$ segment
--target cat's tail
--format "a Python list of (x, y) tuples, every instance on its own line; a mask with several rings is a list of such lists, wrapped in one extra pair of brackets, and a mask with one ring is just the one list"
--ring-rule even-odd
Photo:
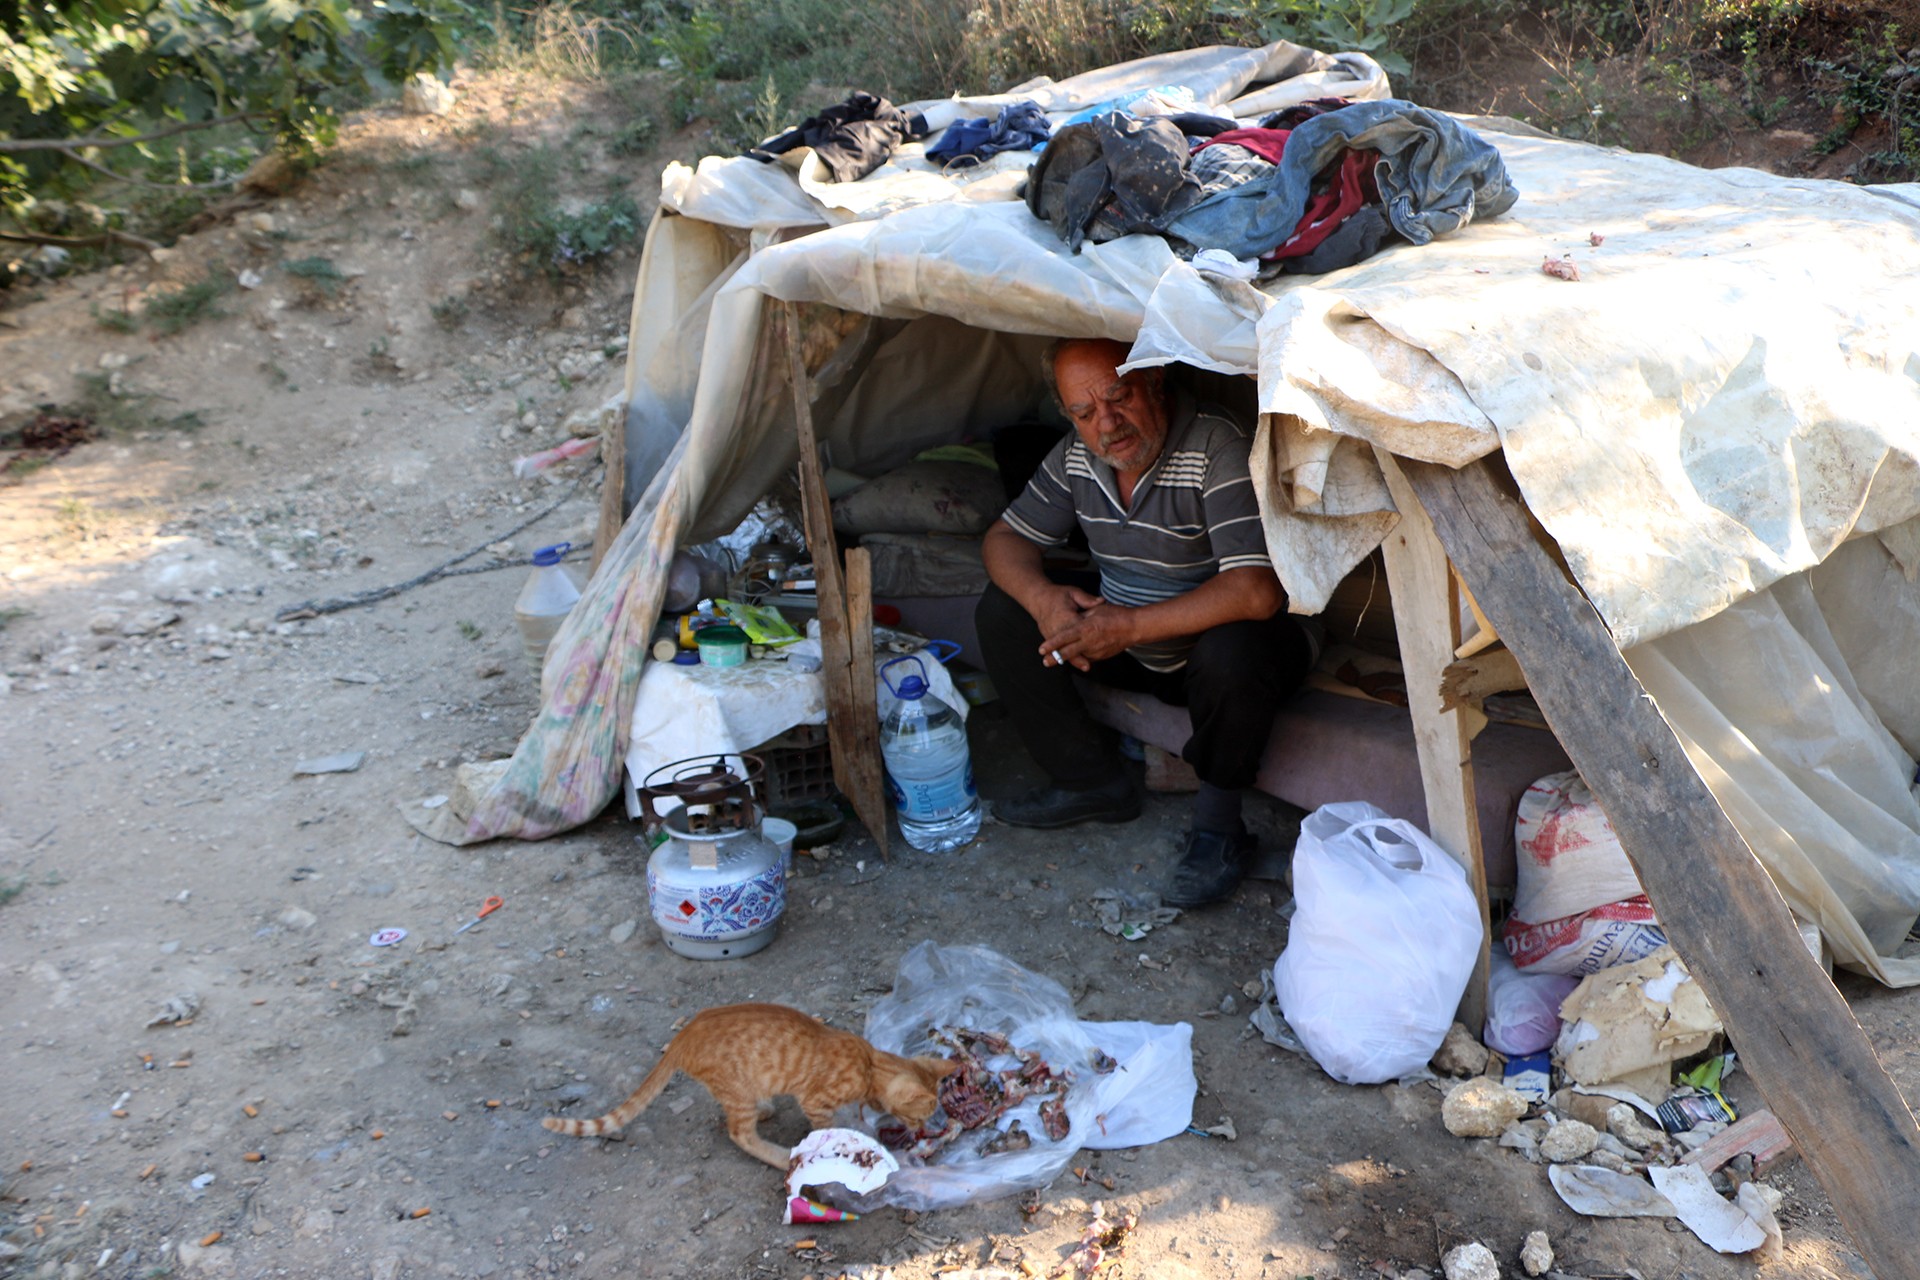
[(620, 1130), (635, 1118), (664, 1090), (677, 1070), (670, 1046), (669, 1051), (627, 1099), (605, 1115), (590, 1120), (571, 1120), (552, 1116), (544, 1117), (541, 1122), (545, 1129), (570, 1136), (593, 1137)]

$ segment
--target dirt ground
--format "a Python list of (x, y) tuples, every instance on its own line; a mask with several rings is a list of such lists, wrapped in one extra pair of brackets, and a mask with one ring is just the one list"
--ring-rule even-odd
[[(706, 964), (669, 955), (646, 922), (643, 845), (617, 814), (549, 842), (448, 849), (414, 835), (395, 802), (446, 790), (456, 763), (506, 754), (535, 705), (509, 612), (521, 569), (448, 578), (365, 609), (276, 624), (286, 604), (398, 581), (561, 505), (512, 541), (511, 553), (592, 534), (597, 480), (510, 478), (511, 458), (558, 441), (566, 417), (617, 388), (635, 254), (581, 286), (524, 282), (490, 248), (474, 150), (559, 136), (584, 108), (549, 86), (472, 82), (449, 120), (371, 113), (300, 191), (184, 241), (165, 261), (65, 280), (0, 316), (0, 414), (77, 398), (76, 374), (106, 375), (146, 419), (0, 486), (0, 950), (7, 1071), (0, 1121), (0, 1273), (25, 1276), (646, 1277), (966, 1276), (969, 1268), (1052, 1269), (1076, 1242), (1096, 1198), (1140, 1214), (1120, 1276), (1179, 1277), (1425, 1276), (1455, 1244), (1484, 1241), (1510, 1272), (1526, 1232), (1547, 1230), (1565, 1276), (1717, 1280), (1754, 1272), (1660, 1221), (1579, 1219), (1518, 1154), (1445, 1133), (1434, 1086), (1346, 1088), (1252, 1033), (1244, 990), (1285, 944), (1284, 883), (1261, 881), (1134, 944), (1088, 928), (1097, 889), (1154, 885), (1185, 822), (1182, 799), (1158, 796), (1131, 826), (1049, 834), (993, 826), (957, 855), (900, 853), (884, 867), (863, 835), (800, 865), (778, 941), (755, 958)], [(557, 1138), (537, 1124), (550, 1111), (595, 1115), (635, 1086), (682, 1017), (705, 1005), (748, 999), (780, 1000), (857, 1030), (907, 948), (923, 939), (986, 944), (1070, 987), (1083, 1017), (1192, 1023), (1202, 1127), (1230, 1117), (1237, 1138), (1182, 1136), (1139, 1151), (1088, 1153), (1025, 1213), (1016, 1197), (923, 1216), (887, 1211), (844, 1225), (781, 1227), (778, 1177), (731, 1146), (704, 1091), (682, 1079), (618, 1143)], [(176, 338), (111, 332), (92, 315), (212, 264), (265, 277)], [(1784, 1169), (1786, 1255), (1765, 1276), (1865, 1275), (1808, 1171)], [(1902, 1087), (1920, 1088), (1911, 997), (1841, 980)], [(983, 793), (1020, 787), (1025, 765), (1004, 720), (986, 709), (972, 729)], [(347, 279), (337, 297), (315, 297), (283, 262), (327, 255)], [(364, 750), (358, 772), (294, 777), (299, 760)], [(627, 187), (646, 208), (658, 160), (627, 162)], [(198, 997), (187, 1024), (147, 1028), (169, 998)], [(470, 933), (452, 932), (492, 893), (507, 905)], [(776, 1139), (797, 1140), (805, 1125), (790, 1108), (771, 1125)], [(368, 944), (387, 925), (409, 930), (391, 950)], [(1761, 1101), (1743, 1075), (1734, 1100)]]

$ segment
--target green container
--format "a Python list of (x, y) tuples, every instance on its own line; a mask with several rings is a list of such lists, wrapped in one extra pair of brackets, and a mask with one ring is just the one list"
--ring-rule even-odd
[(694, 634), (702, 665), (718, 668), (736, 667), (744, 664), (748, 659), (749, 641), (746, 633), (738, 627), (722, 625), (702, 628)]

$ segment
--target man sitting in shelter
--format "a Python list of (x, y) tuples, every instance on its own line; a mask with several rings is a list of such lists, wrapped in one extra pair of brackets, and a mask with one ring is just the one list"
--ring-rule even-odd
[[(1283, 612), (1285, 596), (1269, 560), (1249, 471), (1250, 432), (1218, 410), (1167, 387), (1162, 368), (1117, 373), (1127, 345), (1107, 340), (1066, 340), (1049, 349), (1045, 368), (1072, 428), (984, 538), (983, 557), (991, 583), (978, 605), (977, 628), (985, 665), (1028, 750), (1051, 783), (995, 805), (995, 815), (1008, 824), (1049, 829), (1086, 821), (1122, 822), (1141, 813), (1140, 794), (1109, 733), (1093, 722), (1073, 685), (1072, 672), (1188, 707), (1194, 729), (1182, 753), (1202, 780), (1188, 837), (1163, 898), (1182, 907), (1219, 900), (1237, 885), (1254, 842), (1241, 817), (1241, 791), (1252, 784), (1279, 705), (1306, 677), (1316, 648), (1303, 624)], [(1084, 530), (1101, 579), (1099, 595), (1048, 578), (1043, 550), (1065, 543), (1076, 523)]]

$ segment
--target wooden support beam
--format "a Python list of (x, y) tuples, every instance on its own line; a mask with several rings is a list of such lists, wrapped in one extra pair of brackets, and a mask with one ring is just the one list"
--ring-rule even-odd
[(879, 719), (877, 707), (877, 677), (874, 652), (871, 552), (865, 547), (853, 547), (845, 553), (845, 579), (850, 637), (850, 670), (853, 700), (852, 733), (859, 741), (854, 754), (855, 765), (864, 772), (857, 784), (873, 795), (878, 808), (878, 826), (868, 825), (884, 862), (890, 858), (890, 829), (884, 801), (884, 765), (879, 746)]
[(1801, 942), (1784, 899), (1688, 761), (1678, 740), (1621, 656), (1600, 617), (1532, 534), (1524, 506), (1484, 460), (1459, 470), (1404, 460), (1401, 465), (1454, 563), (1527, 674), (1529, 686), (1573, 762), (1611, 821), (1672, 942), (1706, 992), (1747, 1068), (1822, 1185), (1852, 1242), (1879, 1280), (1920, 1279), (1920, 1255), (1911, 1237), (1920, 1216), (1920, 1127), (1840, 994)]
[(589, 576), (595, 571), (623, 527), (627, 512), (624, 496), (626, 461), (626, 416), (623, 405), (622, 411), (609, 416), (609, 420), (603, 423), (601, 435), (601, 458), (604, 464), (600, 505), (589, 572)]
[(1459, 1018), (1477, 1038), (1483, 1032), (1490, 965), (1491, 916), (1470, 754), (1471, 739), (1487, 722), (1476, 709), (1446, 707), (1440, 696), (1441, 674), (1452, 662), (1461, 638), (1455, 577), (1429, 519), (1389, 453), (1375, 451), (1401, 518), (1383, 544), (1409, 709), (1413, 719), (1430, 836), (1464, 867), (1479, 906), (1482, 936), (1479, 958), (1460, 1005)]
[(1501, 693), (1527, 689), (1525, 679), (1511, 651), (1502, 647), (1451, 662), (1442, 672), (1439, 692), (1443, 707), (1451, 709), (1470, 706), (1478, 709), (1487, 697)]
[[(885, 855), (888, 845), (888, 816), (878, 744), (877, 717), (870, 727), (861, 718), (861, 707), (873, 708), (870, 599), (865, 615), (850, 617), (813, 422), (797, 307), (791, 303), (782, 303), (789, 374), (795, 406), (803, 519), (815, 569), (829, 735), (835, 780)], [(864, 703), (856, 686), (853, 628), (865, 629), (867, 681)]]

